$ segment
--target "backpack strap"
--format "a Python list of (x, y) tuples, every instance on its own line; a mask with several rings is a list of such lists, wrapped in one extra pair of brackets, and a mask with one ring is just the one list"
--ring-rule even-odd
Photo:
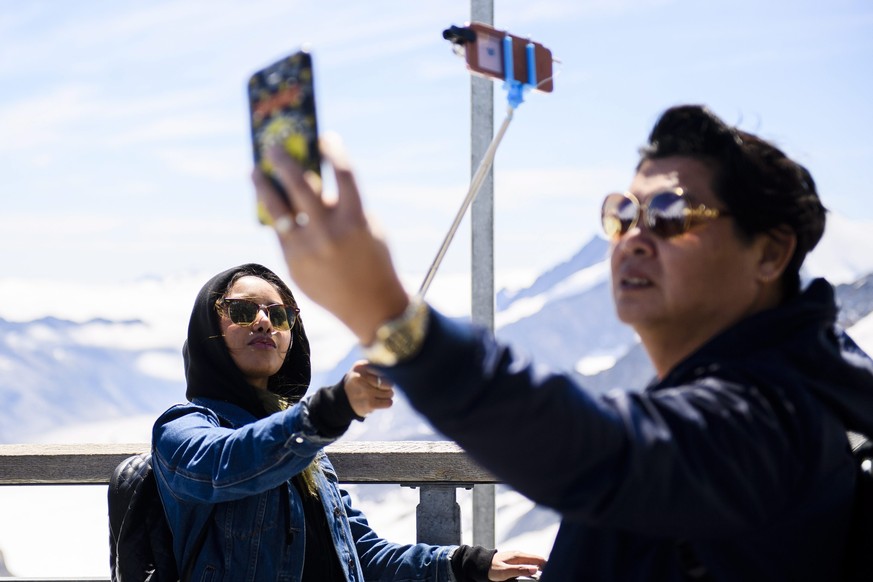
[(125, 580), (174, 580), (178, 578), (175, 559), (172, 553), (172, 535), (165, 518), (154, 479), (151, 474), (150, 453), (141, 453), (127, 458), (117, 466), (111, 477), (108, 492), (110, 539), (110, 572), (112, 581)]

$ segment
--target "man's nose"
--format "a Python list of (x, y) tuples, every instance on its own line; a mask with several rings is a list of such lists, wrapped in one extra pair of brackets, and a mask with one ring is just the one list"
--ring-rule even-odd
[(618, 244), (626, 254), (650, 254), (654, 252), (654, 239), (656, 236), (642, 221), (638, 221), (636, 225), (621, 236)]

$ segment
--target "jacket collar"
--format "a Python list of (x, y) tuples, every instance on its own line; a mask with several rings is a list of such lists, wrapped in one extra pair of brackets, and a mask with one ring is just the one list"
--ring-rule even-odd
[(811, 391), (842, 420), (847, 429), (873, 437), (873, 362), (836, 323), (837, 310), (833, 287), (823, 279), (816, 279), (800, 294), (785, 304), (759, 313), (747, 318), (717, 335), (678, 365), (662, 380), (650, 385), (652, 390), (685, 383), (703, 375), (724, 375), (736, 370), (746, 371), (753, 370), (758, 377), (769, 377), (787, 386), (797, 386)]

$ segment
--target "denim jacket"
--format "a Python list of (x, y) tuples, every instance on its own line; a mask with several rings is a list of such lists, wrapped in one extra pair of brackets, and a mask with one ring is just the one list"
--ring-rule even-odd
[(401, 545), (382, 540), (370, 527), (363, 513), (352, 507), (349, 494), (337, 487), (337, 475), (322, 448), (333, 440), (319, 436), (309, 419), (306, 401), (260, 420), (231, 403), (197, 397), (194, 402), (173, 406), (158, 418), (153, 428), (153, 462), (158, 487), (174, 539), (174, 551), (181, 572), (205, 523), (207, 530), (204, 544), (194, 563), (191, 580), (237, 582), (274, 580), (301, 581), (305, 551), (305, 527), (302, 501), (296, 488), (288, 481), (317, 458), (320, 469), (317, 473), (317, 486), (343, 573), (348, 581), (379, 580), (453, 582), (449, 558), (455, 546)]

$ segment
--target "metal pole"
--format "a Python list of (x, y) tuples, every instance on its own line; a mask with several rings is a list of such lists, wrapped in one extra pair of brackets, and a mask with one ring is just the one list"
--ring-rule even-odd
[[(485, 176), (478, 195), (472, 204), (471, 215), (472, 240), (471, 244), (472, 264), (472, 322), (494, 330), (494, 202), (493, 169)], [(471, 75), (471, 175), (475, 172), (485, 155), (494, 135), (494, 83), (490, 80)], [(476, 485), (473, 489), (473, 544), (492, 548), (496, 547), (495, 534), (495, 485)], [(471, 0), (471, 20), (494, 25), (494, 11), (493, 0)]]

